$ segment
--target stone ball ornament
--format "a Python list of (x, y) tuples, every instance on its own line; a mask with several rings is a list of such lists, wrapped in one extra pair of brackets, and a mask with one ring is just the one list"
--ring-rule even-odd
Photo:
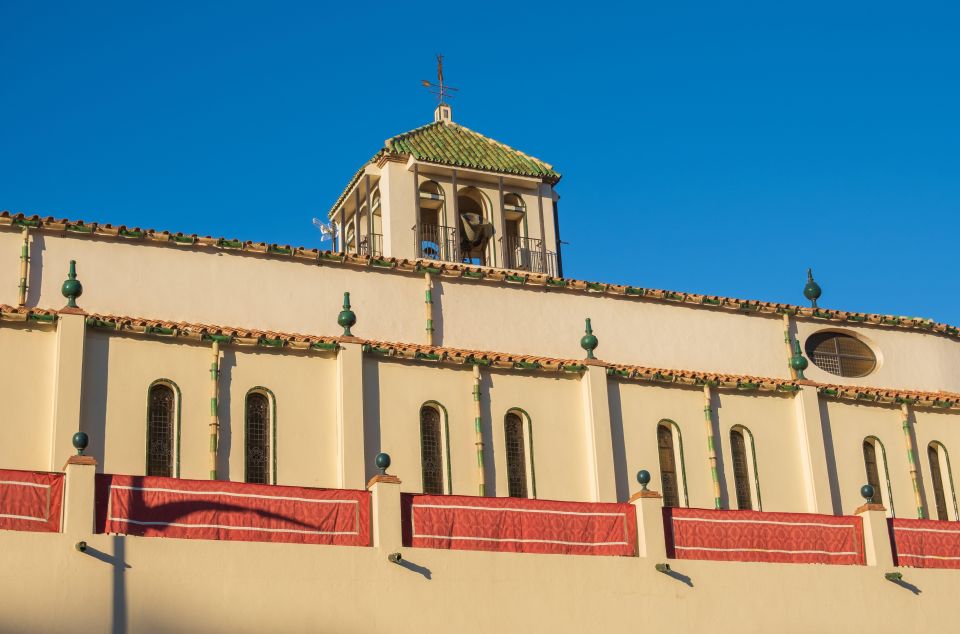
[(84, 450), (86, 449), (89, 443), (89, 437), (87, 433), (79, 431), (72, 436), (72, 443), (75, 449), (77, 449), (78, 455), (83, 455)]

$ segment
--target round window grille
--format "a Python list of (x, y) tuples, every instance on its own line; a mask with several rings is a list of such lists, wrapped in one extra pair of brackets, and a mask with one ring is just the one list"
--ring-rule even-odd
[(859, 377), (866, 376), (876, 368), (876, 357), (872, 350), (862, 341), (852, 336), (834, 332), (822, 332), (811, 335), (806, 341), (805, 345), (807, 356), (818, 368), (835, 375), (846, 377)]

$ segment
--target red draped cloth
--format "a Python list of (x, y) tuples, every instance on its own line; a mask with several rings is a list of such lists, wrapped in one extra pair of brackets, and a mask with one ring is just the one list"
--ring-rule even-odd
[(61, 527), (61, 516), (64, 475), (59, 473), (54, 473), (8, 470), (0, 470), (0, 529), (39, 532), (59, 532)]
[(365, 491), (320, 489), (201, 480), (103, 474), (97, 476), (97, 522), (98, 532), (156, 537), (368, 546), (371, 542), (370, 519), (370, 493)]
[(670, 556), (680, 559), (784, 563), (809, 563), (859, 565), (865, 565), (862, 518), (855, 516), (840, 516), (792, 513), (773, 513), (733, 510), (714, 510), (687, 508), (665, 508), (664, 512), (668, 533), (668, 548), (671, 552)]
[(635, 508), (631, 504), (564, 502), (515, 498), (492, 497), (409, 495), (403, 496), (404, 536), (407, 546), (431, 548), (550, 554), (609, 555), (632, 556), (636, 554), (637, 533)]
[(956, 522), (894, 518), (889, 521), (892, 530), (896, 565), (921, 568), (947, 568), (960, 569), (960, 525)]

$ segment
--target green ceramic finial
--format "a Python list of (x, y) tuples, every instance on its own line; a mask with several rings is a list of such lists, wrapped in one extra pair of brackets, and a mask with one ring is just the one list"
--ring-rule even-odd
[(815, 281), (812, 274), (812, 268), (808, 268), (807, 278), (807, 282), (803, 289), (803, 293), (806, 298), (811, 301), (812, 307), (817, 308), (817, 301), (822, 293), (822, 289)]
[(795, 340), (793, 342), (793, 354), (790, 358), (789, 363), (790, 367), (797, 372), (797, 379), (805, 380), (804, 371), (808, 366), (808, 361), (802, 354), (800, 347), (799, 341)]
[(82, 455), (89, 443), (89, 437), (85, 432), (79, 431), (73, 435), (72, 439), (72, 443), (75, 449), (77, 449), (77, 455)]
[(651, 477), (650, 473), (646, 470), (640, 470), (637, 474), (637, 480), (641, 485), (643, 491), (647, 491), (649, 482), (651, 481)]
[(391, 463), (391, 457), (386, 453), (378, 453), (375, 459), (375, 464), (380, 470), (381, 475), (386, 475), (386, 469), (390, 467)]
[(874, 497), (875, 493), (874, 487), (869, 484), (864, 484), (860, 490), (861, 496), (865, 499), (867, 503), (871, 503)]
[(83, 291), (82, 286), (76, 275), (76, 261), (71, 259), (69, 267), (68, 279), (64, 281), (61, 289), (62, 295), (68, 299), (67, 308), (78, 308), (76, 299), (81, 296)]
[(352, 337), (351, 327), (355, 325), (357, 320), (356, 315), (351, 309), (350, 302), (350, 292), (344, 292), (343, 309), (338, 316), (337, 323), (344, 329), (343, 336)]
[(581, 347), (587, 352), (587, 359), (596, 359), (593, 352), (598, 345), (598, 338), (593, 334), (590, 317), (585, 319), (585, 335), (581, 338), (580, 343)]

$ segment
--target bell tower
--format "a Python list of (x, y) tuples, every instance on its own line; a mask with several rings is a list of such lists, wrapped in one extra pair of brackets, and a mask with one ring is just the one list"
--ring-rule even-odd
[(556, 186), (561, 176), (551, 165), (454, 122), (449, 101), (458, 90), (445, 82), (442, 55), (437, 56), (437, 82), (420, 81), (437, 99), (432, 122), (386, 140), (382, 149), (355, 174), (328, 214), (327, 232), (336, 232), (335, 250), (377, 257), (426, 259), (500, 268), (561, 277)]

